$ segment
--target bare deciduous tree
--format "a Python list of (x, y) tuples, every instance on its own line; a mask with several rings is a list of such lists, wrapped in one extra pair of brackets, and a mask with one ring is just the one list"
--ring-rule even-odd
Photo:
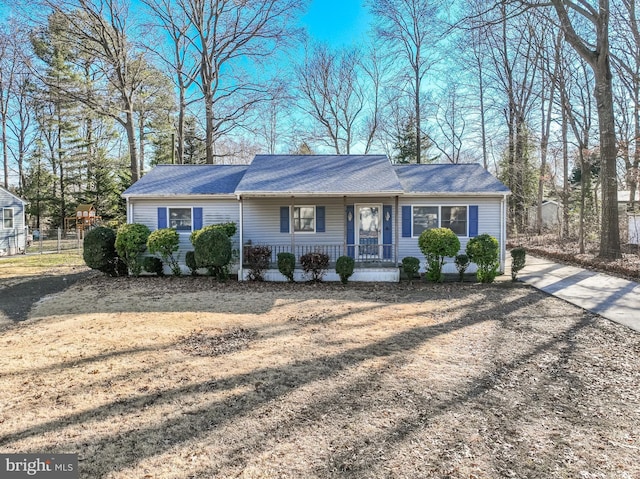
[(204, 100), (207, 163), (214, 163), (216, 140), (230, 132), (249, 117), (250, 110), (257, 104), (272, 99), (268, 82), (258, 81), (257, 75), (247, 74), (248, 63), (253, 62), (253, 68), (287, 44), (288, 40), (298, 32), (292, 22), (305, 3), (298, 0), (259, 0), (251, 1), (203, 0), (176, 0), (176, 6), (182, 10), (190, 25), (188, 35), (190, 49), (197, 58), (198, 82)]
[[(422, 103), (423, 83), (428, 72), (438, 60), (435, 48), (442, 36), (442, 25), (439, 18), (441, 6), (439, 0), (370, 0), (366, 2), (377, 21), (376, 34), (387, 46), (391, 55), (407, 64), (411, 73), (410, 77), (402, 79), (409, 85), (413, 106), (413, 117), (415, 122), (417, 147), (416, 152), (422, 152), (421, 139), (424, 134), (422, 127), (423, 121), (423, 107)], [(416, 153), (416, 162), (421, 163), (420, 153)]]
[(307, 53), (304, 63), (297, 68), (297, 86), (300, 96), (300, 107), (320, 125), (320, 132), (315, 139), (333, 149), (336, 154), (349, 154), (356, 138), (358, 121), (364, 111), (366, 94), (360, 76), (360, 53), (356, 50), (331, 51), (326, 45), (316, 45)]

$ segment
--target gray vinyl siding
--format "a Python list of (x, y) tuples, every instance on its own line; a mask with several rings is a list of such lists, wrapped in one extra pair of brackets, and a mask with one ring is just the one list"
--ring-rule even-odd
[[(130, 199), (130, 206), (131, 216), (127, 222), (143, 224), (147, 226), (153, 231), (157, 229), (158, 215), (158, 208), (162, 207), (171, 208), (188, 208), (201, 207), (203, 211), (203, 226), (228, 222), (235, 222), (239, 229), (239, 202), (233, 198), (225, 198), (223, 199), (196, 199), (192, 200), (182, 199), (153, 200), (139, 199)], [(185, 252), (193, 249), (190, 239), (190, 232), (180, 232), (180, 244), (179, 255), (180, 261), (184, 264)], [(238, 231), (232, 240), (235, 249), (239, 247), (239, 234)]]
[(244, 241), (250, 240), (254, 244), (285, 245), (291, 244), (291, 233), (280, 233), (280, 208), (292, 206), (325, 206), (325, 233), (294, 233), (294, 240), (296, 245), (343, 245), (345, 241), (346, 205), (365, 204), (394, 205), (395, 198), (347, 198), (345, 202), (344, 198), (295, 198), (292, 203), (291, 199), (255, 198), (243, 199), (243, 220), (244, 226), (243, 235)]
[[(245, 242), (250, 241), (254, 244), (287, 245), (291, 244), (291, 233), (280, 233), (280, 208), (291, 206), (292, 202), (288, 199), (256, 198), (243, 199), (243, 216), (244, 221), (243, 238)], [(297, 245), (312, 245), (343, 244), (345, 239), (344, 226), (344, 207), (342, 199), (322, 199), (306, 198), (294, 200), (295, 206), (325, 206), (325, 233), (294, 233), (294, 240)]]
[[(399, 199), (398, 218), (399, 235), (398, 252), (398, 260), (401, 261), (403, 257), (413, 256), (421, 260), (421, 270), (424, 271), (424, 266), (425, 258), (418, 246), (418, 238), (410, 237), (411, 238), (402, 237), (402, 206), (463, 206), (478, 205), (478, 234), (482, 234), (487, 233), (496, 238), (500, 243), (501, 237), (501, 223), (500, 219), (501, 211), (501, 198), (462, 198), (464, 199), (404, 197)], [(461, 248), (460, 252), (464, 253), (469, 237), (459, 237)], [(448, 264), (445, 268), (445, 272), (456, 272), (454, 264)], [(500, 247), (503, 252), (506, 245), (502, 241)], [(469, 272), (476, 271), (472, 268)]]
[(13, 210), (13, 228), (10, 229), (4, 228), (4, 221), (0, 222), (0, 252), (7, 254), (14, 254), (25, 249), (26, 237), (24, 207), (24, 203), (16, 197), (3, 189), (0, 188), (0, 210), (7, 208)]

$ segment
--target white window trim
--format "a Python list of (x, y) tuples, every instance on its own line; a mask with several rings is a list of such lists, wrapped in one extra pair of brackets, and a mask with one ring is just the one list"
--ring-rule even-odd
[(456, 235), (460, 238), (469, 238), (469, 216), (470, 204), (440, 204), (436, 205), (432, 204), (411, 204), (411, 232), (412, 238), (419, 238), (419, 235), (414, 235), (414, 207), (438, 207), (438, 228), (442, 227), (442, 207), (466, 207), (466, 235)]
[[(15, 209), (12, 207), (2, 207), (4, 208), (0, 208), (0, 211), (2, 214), (0, 218), (0, 229), (7, 229), (12, 230), (10, 229), (15, 229)], [(5, 228), (4, 225), (4, 211), (7, 210), (11, 210), (12, 212), (12, 220), (13, 226), (10, 228)]]
[[(299, 235), (312, 235), (317, 233), (316, 228), (316, 220), (317, 216), (316, 205), (297, 205), (289, 206), (289, 234), (294, 233), (292, 234)], [(291, 208), (313, 208), (314, 213), (313, 220), (313, 231), (302, 231), (304, 230), (296, 231), (294, 229), (294, 222), (293, 209)]]
[(194, 222), (193, 207), (181, 206), (166, 206), (167, 216), (166, 220), (167, 228), (171, 228), (170, 223), (170, 211), (173, 209), (189, 209), (191, 213), (191, 225), (189, 231), (185, 230), (180, 230), (176, 229), (179, 234), (191, 234), (194, 230)]

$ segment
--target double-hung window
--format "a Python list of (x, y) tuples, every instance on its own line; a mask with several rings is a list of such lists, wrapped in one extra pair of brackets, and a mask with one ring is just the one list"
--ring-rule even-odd
[(315, 232), (316, 228), (315, 222), (315, 218), (316, 214), (314, 206), (293, 206), (293, 218), (294, 232)]
[(467, 236), (467, 206), (441, 206), (441, 227), (449, 228), (458, 236)]
[(438, 207), (436, 206), (413, 206), (413, 236), (420, 236), (421, 233), (426, 230), (438, 227), (439, 220)]
[(192, 231), (192, 208), (169, 208), (168, 211), (169, 227), (174, 228), (178, 231)]
[(2, 208), (0, 211), (1, 214), (0, 219), (1, 220), (0, 225), (3, 229), (14, 229), (14, 212), (12, 208)]

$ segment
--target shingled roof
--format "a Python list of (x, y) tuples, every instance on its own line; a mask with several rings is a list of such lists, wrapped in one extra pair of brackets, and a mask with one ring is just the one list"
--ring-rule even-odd
[(160, 196), (207, 195), (234, 195), (237, 186), (247, 169), (248, 165), (159, 165), (154, 168), (123, 193), (123, 197), (136, 196)]
[(404, 193), (411, 194), (469, 194), (482, 195), (498, 193), (502, 194), (509, 193), (509, 189), (495, 177), (478, 164), (412, 164), (408, 165), (397, 165), (393, 167), (403, 188)]
[(402, 187), (392, 169), (388, 158), (384, 155), (257, 155), (251, 164), (236, 190), (236, 194), (267, 195), (296, 194), (317, 194), (334, 195), (357, 194), (369, 195), (374, 194), (402, 194)]
[(198, 195), (243, 195), (247, 196), (334, 195), (388, 196), (395, 195), (496, 195), (509, 194), (509, 189), (502, 183), (478, 164), (392, 165), (386, 155), (257, 155), (250, 165), (158, 165), (123, 193), (123, 197), (164, 197)]

